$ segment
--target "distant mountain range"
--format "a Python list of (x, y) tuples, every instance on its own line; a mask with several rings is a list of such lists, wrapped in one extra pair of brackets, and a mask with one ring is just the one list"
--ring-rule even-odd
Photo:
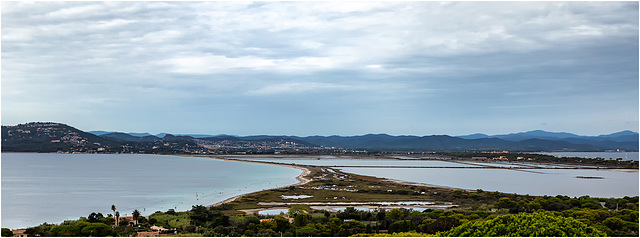
[(393, 136), (385, 134), (370, 134), (358, 136), (311, 136), (305, 137), (260, 135), (254, 136), (208, 135), (199, 134), (175, 135), (164, 133), (153, 135), (146, 133), (132, 133), (97, 131), (85, 132), (61, 123), (39, 122), (8, 126), (2, 126), (2, 151), (39, 152), (99, 152), (170, 153), (236, 153), (240, 152), (261, 153), (274, 153), (280, 151), (318, 151), (323, 150), (414, 151), (483, 151), (498, 150), (521, 151), (596, 151), (615, 150), (638, 151), (639, 137), (637, 132), (625, 131), (599, 136), (583, 136), (562, 132), (548, 132), (540, 130), (502, 135), (494, 135), (476, 134), (456, 137), (445, 135), (415, 136)]
[[(295, 140), (305, 144), (326, 147), (372, 150), (427, 150), (431, 151), (438, 150), (456, 151), (467, 150), (503, 150), (526, 151), (580, 151), (629, 150), (638, 151), (639, 134), (628, 130), (610, 134), (595, 136), (584, 136), (563, 132), (549, 132), (541, 130), (498, 135), (475, 134), (462, 136), (437, 135), (425, 136), (393, 136), (385, 134), (370, 134), (358, 136), (310, 136), (306, 137), (290, 136), (271, 136), (267, 135), (247, 136), (188, 134), (178, 134), (177, 136), (189, 137), (212, 141), (224, 139), (231, 139), (237, 141), (247, 141), (266, 140), (275, 138)], [(159, 140), (168, 133), (161, 133), (154, 136), (148, 133), (129, 133), (94, 131), (89, 132), (97, 135), (129, 141), (138, 141)]]

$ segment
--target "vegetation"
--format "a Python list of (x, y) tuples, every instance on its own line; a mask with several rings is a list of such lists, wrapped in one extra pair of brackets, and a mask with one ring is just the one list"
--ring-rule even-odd
[(6, 228), (1, 228), (1, 236), (4, 237), (11, 237), (13, 236), (13, 232), (10, 229)]
[(539, 212), (535, 213), (523, 213), (515, 215), (508, 215), (497, 217), (491, 220), (466, 223), (449, 231), (438, 233), (438, 236), (450, 236), (454, 237), (469, 236), (493, 237), (500, 236), (514, 236), (557, 237), (586, 237), (607, 236), (604, 232), (580, 222), (573, 218), (569, 217), (568, 218), (556, 215), (551, 212)]
[[(515, 198), (499, 197), (496, 202), (478, 207), (465, 209), (434, 210), (428, 209), (421, 211), (402, 209), (363, 211), (348, 207), (345, 211), (333, 213), (322, 210), (312, 210), (305, 206), (293, 206), (287, 214), (263, 216), (249, 215), (227, 215), (234, 206), (216, 207), (193, 206), (190, 211), (176, 212), (171, 209), (165, 212), (156, 212), (147, 217), (139, 216), (137, 225), (112, 226), (114, 218), (95, 213), (75, 221), (66, 221), (59, 225), (45, 224), (27, 229), (26, 234), (37, 236), (128, 236), (143, 231), (150, 231), (150, 227), (154, 225), (166, 228), (169, 235), (186, 236), (339, 236), (462, 236), (638, 236), (638, 197), (632, 197), (605, 199), (588, 197), (572, 198), (561, 196), (531, 198), (523, 196)], [(3, 235), (8, 235), (8, 231), (3, 228)]]

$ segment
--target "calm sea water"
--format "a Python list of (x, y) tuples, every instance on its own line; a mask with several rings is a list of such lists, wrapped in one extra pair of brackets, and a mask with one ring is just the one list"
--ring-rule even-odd
[[(584, 169), (543, 169), (521, 170), (495, 169), (458, 169), (454, 168), (448, 169), (398, 168), (341, 168), (345, 172), (427, 184), (456, 188), (471, 189), (482, 189), (486, 191), (497, 191), (511, 193), (538, 195), (564, 195), (572, 197), (587, 195), (594, 197), (614, 197), (637, 196), (639, 183), (638, 172), (627, 172), (606, 170)], [(577, 176), (592, 177), (602, 177), (605, 179), (588, 179), (576, 178)]]
[(130, 215), (137, 208), (144, 216), (157, 211), (165, 211), (169, 209), (190, 210), (192, 205), (210, 205), (238, 195), (260, 190), (289, 185), (297, 183), (296, 176), (300, 174), (300, 170), (281, 166), (226, 161), (202, 158), (191, 158), (172, 156), (146, 155), (122, 155), (3, 153), (1, 159), (2, 171), (1, 226), (8, 228), (20, 228), (38, 225), (44, 222), (55, 223), (87, 216), (92, 212), (111, 213), (111, 205), (115, 205), (121, 216)]
[(639, 152), (545, 152), (540, 154), (545, 154), (552, 155), (558, 157), (573, 157), (590, 158), (594, 158), (598, 157), (608, 159), (616, 159), (621, 158), (624, 160), (630, 160), (639, 161)]

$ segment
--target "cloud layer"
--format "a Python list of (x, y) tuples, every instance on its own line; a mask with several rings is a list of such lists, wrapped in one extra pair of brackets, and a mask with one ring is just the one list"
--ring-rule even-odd
[(2, 125), (34, 121), (60, 121), (88, 130), (96, 129), (149, 132), (313, 135), (381, 133), (422, 135), (439, 134), (501, 133), (537, 129), (574, 132), (590, 135), (628, 129), (638, 131), (638, 2), (319, 2), (3, 2), (2, 10)]

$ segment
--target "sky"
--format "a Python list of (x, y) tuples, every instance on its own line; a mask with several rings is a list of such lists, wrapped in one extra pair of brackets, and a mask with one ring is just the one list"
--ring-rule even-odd
[(13, 125), (36, 121), (62, 122), (82, 130), (189, 134), (274, 135), (361, 135), (371, 133), (384, 133), (392, 135), (463, 135), (476, 133), (499, 134), (537, 130), (593, 135), (607, 134), (624, 130), (638, 131), (639, 117), (638, 2), (392, 2), (2, 2), (1, 41), (1, 125)]

